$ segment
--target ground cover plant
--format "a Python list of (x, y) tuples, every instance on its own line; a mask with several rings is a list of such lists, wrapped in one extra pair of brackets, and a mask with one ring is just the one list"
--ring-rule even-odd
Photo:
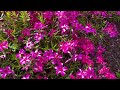
[(120, 50), (120, 11), (0, 11), (0, 79), (116, 79), (120, 78)]

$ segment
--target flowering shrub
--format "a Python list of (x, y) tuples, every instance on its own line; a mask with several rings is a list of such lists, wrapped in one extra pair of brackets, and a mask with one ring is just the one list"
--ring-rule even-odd
[(119, 22), (120, 18), (120, 11), (0, 11), (3, 15), (1, 18), (0, 24), (2, 28), (0, 28), (0, 78), (3, 79), (116, 79), (117, 77), (115, 73), (117, 73), (112, 71), (107, 62), (107, 58), (104, 57), (104, 53), (106, 50), (104, 43), (100, 43), (99, 40), (105, 40), (104, 37), (114, 38), (119, 36), (119, 33), (115, 24), (116, 23), (110, 22), (111, 18)]

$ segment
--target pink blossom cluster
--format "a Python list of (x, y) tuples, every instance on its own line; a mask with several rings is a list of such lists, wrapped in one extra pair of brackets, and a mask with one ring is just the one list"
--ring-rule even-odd
[(8, 41), (2, 41), (0, 44), (0, 51), (3, 51), (4, 49), (8, 49)]
[[(41, 79), (62, 78), (67, 79), (65, 78), (76, 79), (115, 79), (117, 78), (115, 74), (111, 70), (106, 61), (108, 60), (102, 55), (106, 52), (105, 46), (104, 48), (102, 44), (98, 44), (100, 40), (97, 40), (101, 34), (105, 35), (109, 35), (109, 38), (113, 38), (118, 36), (119, 34), (117, 30), (117, 28), (115, 24), (108, 21), (103, 23), (106, 23), (103, 27), (98, 29), (97, 25), (95, 26), (96, 23), (91, 23), (93, 22), (89, 20), (86, 18), (90, 15), (93, 20), (101, 18), (103, 20), (106, 18), (112, 17), (112, 14), (108, 13), (105, 11), (53, 11), (27, 11), (27, 15), (28, 15), (30, 19), (28, 23), (26, 20), (27, 25), (23, 28), (24, 24), (21, 28), (14, 30), (8, 30), (10, 29), (3, 30), (5, 35), (4, 36), (5, 38), (8, 37), (6, 40), (0, 42), (0, 50), (2, 53), (5, 49), (9, 50), (5, 52), (6, 58), (7, 59), (11, 61), (9, 62), (16, 62), (14, 66), (12, 63), (11, 67), (15, 67), (12, 69), (14, 70), (10, 69), (10, 66), (6, 66), (6, 68), (0, 68), (0, 77), (4, 79), (8, 76), (12, 75), (15, 76), (15, 75), (20, 73), (22, 75), (18, 75), (19, 78), (24, 79), (29, 79), (34, 78)], [(17, 50), (14, 45), (12, 49), (16, 49), (15, 53), (9, 47), (9, 43), (12, 42), (17, 42)], [(119, 16), (119, 11), (115, 13)], [(5, 61), (3, 57), (1, 61)], [(14, 54), (11, 57), (10, 54)], [(14, 24), (17, 26), (17, 23)], [(26, 19), (25, 17), (23, 21)], [(10, 55), (10, 59), (8, 58)], [(17, 71), (19, 68), (19, 72)], [(86, 20), (81, 20), (84, 19)], [(97, 46), (96, 44), (97, 41)]]

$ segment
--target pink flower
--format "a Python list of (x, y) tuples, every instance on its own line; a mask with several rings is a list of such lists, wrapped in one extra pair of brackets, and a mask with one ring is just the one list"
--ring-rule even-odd
[(44, 71), (43, 70), (43, 64), (40, 62), (36, 62), (33, 68), (35, 73), (40, 72)]
[(78, 45), (82, 50), (83, 48), (83, 50), (87, 56), (89, 53), (93, 53), (95, 48), (93, 42), (87, 38), (80, 38), (79, 41)]
[(43, 23), (39, 22), (35, 22), (34, 27), (34, 29), (43, 29), (45, 27)]
[[(74, 61), (77, 61), (78, 59), (78, 54), (74, 54), (72, 57), (73, 62)], [(80, 57), (79, 58), (80, 60)]]
[(56, 13), (55, 11), (55, 15), (60, 18), (64, 17), (66, 12), (64, 11), (57, 11)]
[(22, 70), (26, 70), (27, 71), (29, 69), (30, 65), (30, 63), (29, 63), (23, 67)]
[(25, 53), (24, 49), (20, 49), (19, 53), (17, 55), (16, 53), (16, 58), (22, 59), (21, 58)]
[(7, 75), (14, 74), (14, 71), (10, 69), (10, 66), (6, 66), (5, 68), (0, 68), (0, 76), (4, 79), (5, 79)]
[[(79, 20), (74, 20), (70, 23), (72, 24), (74, 30), (83, 30), (84, 28), (84, 26), (77, 21)], [(72, 32), (74, 32), (73, 30)]]
[(21, 33), (23, 33), (21, 34), (25, 36), (23, 37), (30, 36), (30, 29), (26, 28), (24, 29), (23, 29)]
[(62, 32), (61, 33), (63, 34), (69, 29), (71, 28), (67, 25), (65, 24), (59, 27), (63, 28), (62, 29)]
[(91, 67), (89, 67), (85, 70), (79, 69), (79, 70), (76, 74), (76, 78), (79, 79), (96, 79), (97, 77), (95, 73), (93, 68)]
[(116, 14), (120, 16), (120, 11), (117, 11)]
[(53, 57), (54, 59), (53, 50), (50, 49), (50, 50), (45, 51), (43, 55), (44, 56), (46, 60), (51, 60)]
[(3, 41), (2, 43), (2, 47), (5, 49), (9, 48), (8, 47), (8, 41)]
[(52, 59), (52, 64), (56, 64), (60, 62), (60, 59), (62, 59), (62, 56), (59, 54), (55, 52), (53, 55), (54, 57)]
[(104, 76), (108, 79), (116, 79), (116, 78), (115, 74), (111, 73), (106, 73)]
[(51, 29), (48, 34), (50, 37), (53, 37), (54, 35), (57, 31), (53, 29)]
[(24, 49), (20, 49), (19, 54), (25, 54), (25, 50)]
[(32, 26), (36, 23), (34, 22), (39, 22), (39, 19), (36, 17), (38, 17), (38, 13), (35, 11), (29, 11), (30, 21), (30, 23)]
[(49, 78), (45, 76), (44, 79), (48, 79)]
[(20, 42), (24, 40), (23, 36), (19, 36), (18, 39), (19, 43)]
[(20, 60), (20, 64), (23, 65), (29, 63), (31, 60), (31, 58), (29, 54), (25, 54)]
[(5, 55), (0, 55), (0, 58), (5, 58), (7, 56)]
[(93, 29), (91, 24), (87, 24), (84, 29), (87, 34), (90, 33), (94, 33), (92, 34), (96, 35), (96, 31), (94, 28)]
[(0, 43), (0, 51), (3, 51), (4, 49), (8, 49), (8, 41), (2, 41), (4, 42)]
[(84, 79), (85, 77), (85, 73), (82, 69), (78, 69), (80, 70), (76, 73), (76, 79)]
[(34, 45), (31, 41), (27, 41), (25, 48), (26, 49), (31, 49)]
[(40, 51), (38, 51), (38, 49), (34, 51), (31, 51), (30, 53), (33, 59), (34, 58), (35, 59), (37, 57), (41, 56), (42, 52)]
[(7, 29), (3, 31), (9, 36), (7, 37), (10, 37), (12, 32), (14, 31), (12, 30)]
[(43, 16), (45, 19), (46, 24), (52, 23), (52, 18), (54, 14), (54, 12), (52, 11), (45, 11), (44, 13), (43, 11)]
[(42, 79), (44, 77), (40, 76), (37, 76), (37, 79)]
[(75, 76), (72, 74), (69, 75), (70, 79), (75, 79)]
[(86, 75), (87, 80), (88, 79), (93, 79), (91, 78), (95, 79), (98, 77), (96, 75), (93, 68), (92, 67), (88, 67), (84, 72), (88, 73)]
[(44, 36), (42, 33), (35, 33), (34, 36), (35, 41), (36, 39), (36, 43), (38, 43), (42, 38), (43, 40)]
[(67, 67), (64, 66), (64, 67), (61, 65), (57, 65), (59, 66), (55, 66), (57, 76), (58, 74), (62, 74), (60, 75), (65, 76), (66, 73), (65, 72), (67, 69), (68, 71)]
[(60, 47), (59, 49), (63, 51), (65, 53), (67, 53), (74, 48), (74, 43), (71, 41), (67, 42), (61, 42)]
[(111, 23), (108, 22), (104, 29), (103, 28), (103, 32), (107, 33), (107, 35), (108, 33), (111, 38), (113, 37), (116, 37), (118, 34), (118, 32), (115, 24)]
[(97, 55), (102, 55), (102, 54), (105, 50), (106, 49), (101, 46), (98, 46), (97, 50), (98, 48)]
[(82, 54), (78, 54), (78, 60), (82, 60)]
[(30, 78), (30, 74), (27, 74), (25, 75), (20, 79), (29, 79)]
[(104, 58), (101, 56), (97, 56), (97, 63), (104, 65), (105, 65)]
[(82, 63), (84, 64), (88, 64), (90, 66), (94, 64), (94, 63), (91, 59), (90, 61), (90, 57), (87, 55), (83, 55), (82, 58)]
[(109, 68), (105, 66), (104, 66), (97, 72), (100, 74), (104, 74), (110, 72), (110, 68)]

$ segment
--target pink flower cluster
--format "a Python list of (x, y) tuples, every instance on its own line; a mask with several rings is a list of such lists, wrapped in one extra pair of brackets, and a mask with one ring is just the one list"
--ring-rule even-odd
[(103, 32), (107, 33), (107, 35), (108, 33), (110, 37), (114, 37), (118, 36), (118, 32), (115, 24), (111, 23), (108, 22), (106, 25), (106, 26), (103, 30)]
[(12, 74), (14, 74), (14, 71), (10, 69), (10, 66), (6, 66), (5, 68), (0, 68), (0, 77), (4, 79), (9, 75)]
[[(3, 55), (0, 54), (2, 64), (7, 58), (6, 62), (11, 62), (13, 63), (8, 66), (4, 67), (6, 68), (0, 68), (0, 77), (2, 78), (6, 78), (7, 76), (19, 74), (18, 77), (22, 79), (30, 79), (34, 77), (35, 78), (41, 79), (56, 78), (63, 77), (61, 78), (80, 79), (117, 79), (116, 75), (112, 72), (106, 61), (108, 59), (105, 59), (103, 55), (106, 50), (105, 49), (102, 44), (99, 44), (99, 37), (101, 34), (104, 35), (109, 35), (109, 38), (117, 37), (119, 33), (118, 34), (117, 28), (115, 24), (108, 21), (107, 22), (103, 22), (105, 18), (108, 18), (113, 16), (114, 14), (111, 14), (106, 11), (28, 11), (27, 13), (30, 19), (30, 20), (25, 22), (25, 21), (27, 17), (22, 20), (15, 17), (18, 19), (18, 22), (16, 20), (12, 21), (15, 23), (14, 28), (16, 29), (12, 30), (8, 29), (3, 30), (3, 37), (8, 39), (2, 40), (1, 39), (0, 46), (0, 51), (5, 54)], [(17, 46), (13, 45), (12, 48), (17, 50), (14, 52), (10, 49), (8, 44), (11, 42), (16, 42)], [(101, 28), (100, 25), (96, 25), (99, 18), (100, 18), (100, 24), (101, 22), (106, 25), (105, 26)], [(17, 24), (20, 20), (21, 20), (20, 22), (26, 25), (20, 26), (22, 24)], [(11, 71), (10, 66), (13, 67), (15, 71), (12, 70)], [(115, 13), (119, 16), (120, 15), (119, 11)], [(13, 27), (12, 25), (9, 27), (9, 24), (8, 27), (10, 28)], [(90, 16), (90, 19), (88, 19), (88, 16)], [(92, 22), (95, 20), (95, 23)]]
[(0, 43), (0, 51), (3, 51), (4, 49), (8, 49), (8, 41), (4, 41)]

